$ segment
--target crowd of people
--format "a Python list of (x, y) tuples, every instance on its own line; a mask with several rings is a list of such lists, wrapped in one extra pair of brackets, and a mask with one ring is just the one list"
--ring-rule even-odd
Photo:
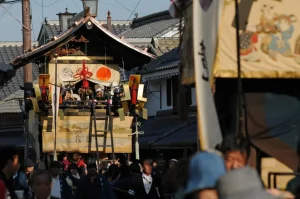
[(0, 152), (2, 156), (0, 160), (1, 171), (0, 172), (0, 199), (96, 199), (201, 199), (246, 199), (250, 198), (254, 199), (299, 198), (298, 187), (292, 190), (284, 191), (273, 189), (266, 189), (260, 177), (255, 170), (246, 165), (249, 157), (249, 146), (247, 139), (239, 138), (237, 139), (226, 139), (213, 150), (199, 152), (190, 157), (183, 158), (178, 161), (174, 158), (166, 162), (162, 155), (155, 159), (146, 157), (139, 161), (129, 162), (120, 160), (113, 156), (114, 164), (103, 160), (99, 165), (96, 161), (83, 162), (80, 153), (74, 153), (71, 160), (69, 160), (67, 154), (62, 154), (60, 161), (52, 161), (47, 168), (37, 168), (35, 163), (29, 159), (24, 160), (20, 168), (18, 153), (17, 149), (12, 146), (4, 146), (0, 148)]

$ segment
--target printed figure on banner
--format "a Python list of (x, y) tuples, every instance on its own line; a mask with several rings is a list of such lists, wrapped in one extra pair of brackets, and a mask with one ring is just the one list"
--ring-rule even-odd
[(295, 28), (293, 24), (297, 21), (296, 17), (293, 15), (279, 14), (274, 11), (274, 6), (270, 5), (264, 4), (261, 9), (261, 13), (260, 20), (259, 24), (255, 25), (247, 24), (247, 30), (243, 32), (240, 36), (241, 42), (241, 49), (240, 53), (242, 60), (252, 62), (257, 62), (261, 61), (258, 50), (256, 46), (259, 42), (260, 38), (260, 50), (264, 53), (268, 55), (272, 60), (277, 61), (277, 55), (279, 54), (285, 57), (293, 57), (292, 49), (290, 44)]
[(296, 16), (290, 15), (291, 16), (285, 15), (280, 15), (277, 19), (276, 23), (277, 25), (278, 31), (277, 33), (266, 36), (264, 45), (268, 45), (267, 52), (270, 57), (271, 58), (276, 61), (277, 59), (277, 54), (280, 54), (285, 57), (293, 57), (293, 54), (291, 49), (290, 40), (292, 37), (295, 29), (293, 25), (293, 23), (297, 21), (295, 17)]

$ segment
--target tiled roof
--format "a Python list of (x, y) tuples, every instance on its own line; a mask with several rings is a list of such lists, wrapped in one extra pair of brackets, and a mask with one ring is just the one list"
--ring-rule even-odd
[[(132, 21), (126, 20), (113, 20), (111, 21), (112, 25), (112, 32), (116, 35), (118, 35), (131, 28), (130, 27)], [(98, 22), (102, 22), (105, 27), (107, 22), (107, 21), (102, 20)]]
[(166, 20), (161, 20), (152, 22), (148, 24), (143, 25), (135, 28), (133, 28), (121, 34), (121, 36), (123, 36), (126, 38), (151, 38), (156, 36), (161, 33), (165, 31), (169, 28), (172, 27), (178, 23), (178, 19), (168, 19)]
[(154, 14), (143, 17), (142, 18), (134, 19), (130, 28), (132, 28), (131, 29), (119, 35), (126, 37), (124, 38), (151, 38), (156, 36), (164, 32), (166, 32), (171, 28), (175, 26), (180, 22), (178, 21), (180, 20), (171, 18), (168, 11), (162, 11), (164, 12), (154, 13)]
[(178, 66), (179, 62), (179, 56), (178, 47), (177, 47), (166, 53), (165, 53), (154, 60), (154, 59), (147, 65), (142, 69), (141, 73), (144, 74), (153, 72), (158, 71), (174, 68)]
[(157, 141), (152, 144), (152, 148), (157, 149), (161, 148), (184, 147), (195, 145), (197, 144), (197, 123), (194, 119), (194, 121), (189, 122), (186, 126), (177, 130), (166, 135), (161, 137), (161, 139), (157, 139)]
[(124, 66), (126, 69), (134, 67), (132, 66), (137, 66), (142, 64), (149, 63), (149, 61), (156, 57), (152, 54), (148, 53), (148, 52), (133, 45), (128, 43), (120, 38), (109, 31), (99, 22), (94, 18), (90, 16), (85, 17), (87, 18), (82, 19), (73, 27), (69, 29), (61, 34), (57, 36), (57, 39), (39, 47), (30, 52), (28, 52), (22, 55), (17, 57), (11, 64), (15, 67), (19, 67), (31, 62), (32, 60), (37, 59), (42, 56), (46, 53), (56, 48), (64, 42), (68, 42), (73, 36), (77, 32), (88, 22), (86, 21), (91, 21), (96, 28), (93, 29), (94, 33), (94, 37), (98, 34), (106, 38), (100, 38), (104, 40), (107, 39), (111, 40), (109, 46), (113, 46), (117, 45), (118, 50), (115, 52), (124, 55), (124, 62), (129, 64)]
[(153, 52), (156, 56), (160, 56), (166, 53), (179, 46), (179, 38), (153, 38), (152, 43), (150, 47), (150, 51), (154, 51)]
[(51, 39), (55, 37), (53, 36), (56, 36), (60, 34), (60, 25), (58, 24), (43, 24), (43, 27), (45, 27), (45, 30), (50, 40)]
[[(59, 35), (60, 33), (60, 25), (58, 20), (50, 20), (52, 21), (47, 21), (47, 24), (45, 23), (42, 24), (42, 28), (44, 27), (49, 39), (51, 39), (55, 36)], [(112, 20), (112, 32), (116, 35), (118, 35), (123, 32), (129, 29), (131, 21), (125, 20)], [(108, 22), (103, 20), (102, 20), (98, 21), (103, 24), (104, 27), (107, 27), (106, 23)]]
[[(174, 133), (183, 129), (190, 123), (195, 121), (197, 117), (191, 117), (187, 120), (189, 122), (180, 120), (178, 117), (172, 116), (173, 117), (156, 118), (150, 119), (147, 121), (143, 122), (143, 124), (139, 129), (139, 131), (143, 131), (144, 133), (142, 136), (141, 134), (139, 139), (140, 147), (142, 148), (146, 148), (150, 146), (148, 145), (155, 145), (155, 143), (163, 140), (167, 138), (168, 135)], [(168, 124), (172, 124), (173, 125), (168, 125)], [(196, 138), (191, 138), (194, 139)]]
[[(22, 54), (23, 54), (23, 49), (22, 42), (13, 42), (7, 41), (9, 42), (2, 42), (1, 40), (0, 45), (0, 62), (2, 62), (8, 64), (14, 59), (18, 56)], [(37, 42), (32, 42), (33, 47), (37, 46)]]
[[(13, 100), (10, 99), (21, 98), (23, 98), (24, 94), (22, 90), (20, 90), (20, 87), (24, 85), (23, 69), (22, 67), (18, 69), (17, 69), (14, 77), (12, 77), (10, 81), (3, 85), (0, 85), (0, 113), (17, 113), (21, 112), (19, 101)], [(4, 63), (8, 64), (18, 56), (22, 54), (23, 54), (23, 49), (22, 42), (0, 42), (0, 62), (4, 62)], [(38, 77), (38, 67), (35, 65), (33, 65), (33, 77), (34, 79)], [(36, 45), (36, 41), (32, 44)], [(8, 66), (7, 69), (11, 69)]]

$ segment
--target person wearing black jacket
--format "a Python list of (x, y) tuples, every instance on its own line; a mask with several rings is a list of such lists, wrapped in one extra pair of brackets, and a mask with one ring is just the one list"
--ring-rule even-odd
[(0, 161), (0, 169), (1, 167), (0, 175), (0, 179), (5, 183), (7, 191), (6, 195), (9, 196), (10, 196), (11, 199), (18, 199), (13, 187), (13, 175), (18, 171), (19, 163), (19, 158), (17, 149), (13, 146), (4, 146), (0, 148), (0, 152), (1, 156)]
[(134, 191), (135, 199), (159, 199), (163, 198), (163, 194), (164, 195), (161, 181), (155, 177), (152, 173), (152, 159), (147, 158), (143, 160), (142, 165), (143, 169), (143, 173), (139, 175), (133, 176), (132, 181), (132, 190)]
[(111, 183), (111, 185), (113, 188), (117, 198), (120, 199), (126, 198), (129, 199), (135, 199), (135, 195), (134, 194), (130, 194), (133, 189), (133, 180), (137, 178), (141, 175), (141, 170), (139, 164), (135, 162), (133, 162), (129, 167), (130, 172), (130, 176), (120, 180)]
[(111, 187), (106, 178), (102, 175), (98, 174), (97, 169), (97, 167), (95, 163), (90, 163), (87, 168), (88, 170), (88, 175), (81, 177), (79, 184), (77, 187), (75, 194), (75, 199), (116, 199), (116, 197)]
[(61, 163), (57, 161), (54, 161), (50, 163), (50, 172), (52, 176), (52, 185), (51, 196), (58, 198), (65, 199), (72, 199), (73, 197), (72, 191), (66, 180), (63, 176), (59, 174), (61, 167), (62, 169), (62, 165)]
[(70, 164), (68, 168), (69, 170), (68, 174), (67, 175), (66, 180), (68, 184), (72, 189), (73, 193), (75, 192), (78, 185), (80, 181), (80, 176), (78, 172), (78, 168), (77, 164), (73, 163), (71, 164)]

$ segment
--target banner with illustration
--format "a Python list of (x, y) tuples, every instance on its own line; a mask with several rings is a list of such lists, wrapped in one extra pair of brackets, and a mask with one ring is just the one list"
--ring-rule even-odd
[[(241, 76), (247, 78), (300, 78), (300, 14), (299, 10), (300, 0), (240, 0), (240, 36)], [(236, 35), (235, 22), (235, 0), (227, 0), (224, 9), (223, 15), (221, 19), (217, 56), (214, 72), (215, 77), (222, 77), (226, 78), (237, 77)], [(249, 4), (244, 7), (243, 4)]]
[[(87, 79), (92, 82), (106, 86), (110, 86), (112, 84), (113, 86), (117, 86), (119, 84), (120, 78), (119, 66), (115, 64), (104, 65), (100, 64), (90, 64), (86, 63), (85, 66), (86, 71), (87, 69)], [(60, 85), (65, 82), (77, 82), (81, 81), (80, 76), (81, 78), (81, 72), (83, 69), (83, 63), (79, 64), (78, 64), (57, 63), (58, 70), (57, 68), (58, 73), (57, 75), (58, 81), (58, 85)], [(55, 80), (55, 65), (54, 63), (50, 63), (49, 65), (50, 83), (54, 84)]]
[[(79, 116), (75, 116), (64, 116), (63, 120), (60, 116), (57, 121), (57, 132), (56, 145), (57, 151), (65, 151), (69, 153), (76, 152), (85, 153), (96, 152), (95, 136), (93, 125), (93, 120), (91, 123), (91, 116)], [(113, 118), (113, 127), (114, 149), (114, 153), (132, 153), (132, 136), (131, 138), (132, 130), (130, 127), (132, 122), (133, 117), (126, 116), (124, 121), (120, 121), (120, 118)], [(49, 116), (41, 117), (43, 126), (42, 135), (43, 145), (43, 152), (46, 153), (53, 152), (54, 146), (54, 134), (53, 117)], [(106, 138), (98, 136), (98, 148), (99, 152), (108, 153), (112, 152), (110, 146), (104, 147), (102, 145), (111, 145), (111, 137), (109, 132)], [(105, 120), (97, 120), (97, 131), (104, 130), (105, 126)], [(78, 111), (77, 109), (72, 111)]]

